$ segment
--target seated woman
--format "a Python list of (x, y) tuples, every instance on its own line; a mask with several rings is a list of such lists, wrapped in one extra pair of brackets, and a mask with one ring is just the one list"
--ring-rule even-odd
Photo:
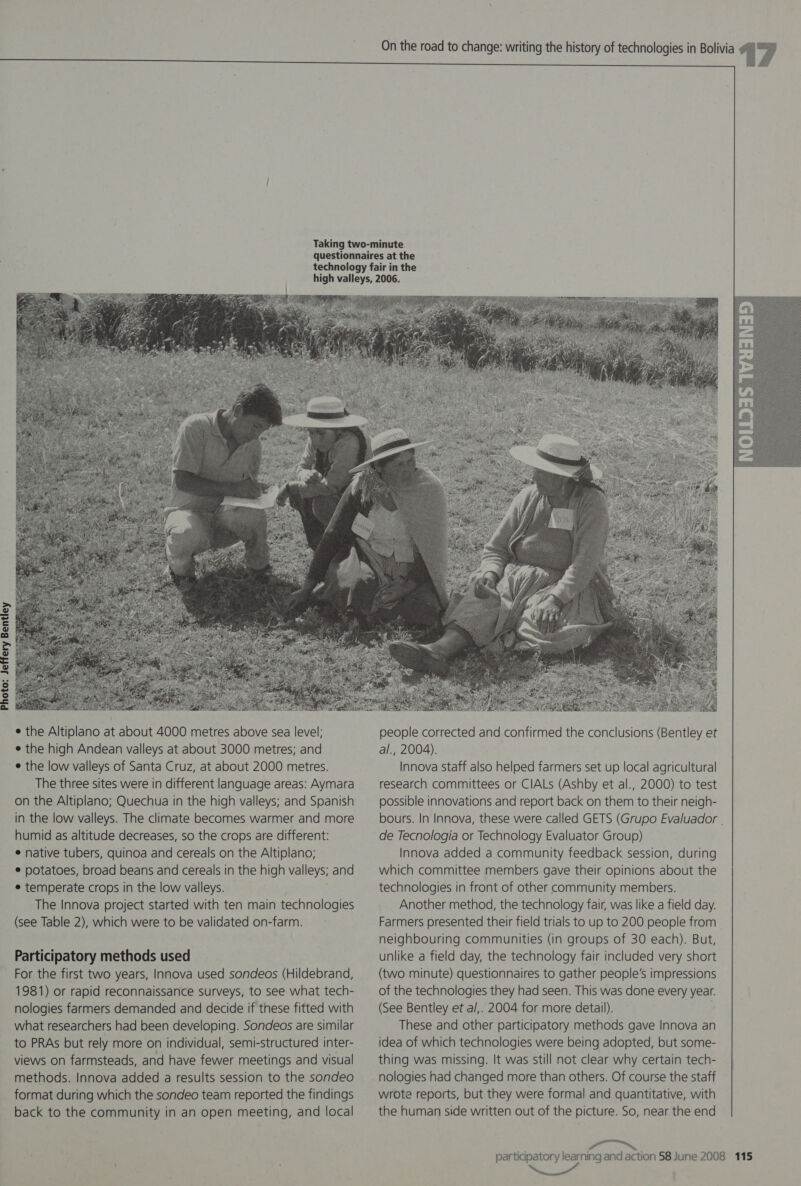
[(314, 553), (305, 582), (289, 601), (288, 612), (301, 613), (310, 602), (327, 603), (368, 623), (396, 617), (410, 624), (435, 625), (447, 600), (445, 581), (447, 566), (447, 513), (443, 486), (429, 470), (417, 466), (414, 450), (427, 442), (412, 443), (405, 429), (386, 430), (371, 439), (372, 457), (354, 468), (355, 477), (342, 497)]
[(309, 547), (316, 547), (343, 491), (351, 479), (351, 470), (368, 456), (367, 441), (360, 428), (366, 424), (366, 418), (348, 413), (342, 401), (336, 396), (313, 397), (308, 403), (305, 414), (296, 414), (284, 418), (284, 424), (306, 428), (308, 432), (305, 447), (296, 471), (296, 480), (285, 484), (278, 493), (276, 500), (279, 506), (288, 503), (299, 512)]
[(596, 482), (601, 472), (589, 464), (576, 440), (548, 433), (536, 447), (518, 446), (511, 449), (511, 456), (534, 468), (534, 484), (521, 489), (483, 551), (481, 564), (464, 593), (454, 595), (443, 618), (444, 634), (430, 645), (397, 641), (389, 644), (390, 654), (402, 665), (413, 670), (445, 676), (452, 658), (469, 646), (535, 651), (545, 655), (563, 654), (586, 646), (610, 625), (613, 615), (612, 594), (602, 561), (608, 530), (606, 497)]

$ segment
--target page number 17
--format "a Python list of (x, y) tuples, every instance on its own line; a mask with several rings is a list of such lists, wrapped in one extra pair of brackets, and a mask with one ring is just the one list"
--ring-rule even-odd
[[(765, 67), (769, 65), (777, 49), (777, 43), (761, 42), (750, 42), (740, 46), (740, 52), (746, 54), (746, 65), (750, 67), (756, 66)], [(757, 50), (763, 51), (761, 57), (757, 63)]]

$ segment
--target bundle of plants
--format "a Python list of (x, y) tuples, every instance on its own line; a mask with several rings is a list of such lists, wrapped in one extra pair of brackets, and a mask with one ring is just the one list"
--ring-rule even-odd
[(505, 322), (511, 325), (518, 325), (520, 321), (520, 313), (512, 307), (497, 300), (478, 299), (470, 307), (470, 313), (492, 323), (501, 323)]
[(409, 312), (392, 315), (372, 324), (369, 331), (369, 352), (374, 357), (383, 359), (388, 362), (402, 362), (420, 354), (421, 347), (428, 341), (423, 320)]
[(646, 329), (643, 322), (624, 310), (619, 310), (612, 313), (602, 313), (595, 316), (593, 323), (594, 327), (601, 329), (618, 330), (624, 330), (630, 332), (642, 332)]
[(265, 326), (262, 311), (254, 301), (243, 297), (233, 297), (226, 300), (227, 310), (225, 328), (227, 340), (239, 349), (257, 352), (263, 351), (265, 347)]
[(716, 308), (703, 313), (694, 313), (692, 310), (685, 308), (671, 310), (665, 328), (670, 331), (688, 337), (699, 338), (717, 336), (718, 330), (718, 317)]
[(362, 355), (369, 352), (371, 335), (369, 329), (353, 321), (346, 321), (328, 316), (320, 319), (311, 324), (308, 332), (307, 345), (309, 356), (316, 359), (334, 355), (340, 357), (352, 352)]
[(120, 345), (119, 338), (120, 326), (124, 316), (128, 313), (130, 306), (124, 301), (115, 298), (100, 296), (90, 300), (85, 309), (79, 316), (78, 331), (79, 340), (83, 342), (94, 342), (100, 345), (116, 347)]
[(581, 328), (585, 325), (581, 318), (561, 309), (546, 306), (542, 308), (531, 310), (523, 316), (522, 321), (523, 325), (543, 325), (549, 328), (562, 329), (570, 329)]
[(662, 334), (646, 361), (643, 377), (645, 381), (657, 385), (682, 386), (717, 386), (717, 367), (714, 362), (697, 358), (685, 343), (667, 334)]

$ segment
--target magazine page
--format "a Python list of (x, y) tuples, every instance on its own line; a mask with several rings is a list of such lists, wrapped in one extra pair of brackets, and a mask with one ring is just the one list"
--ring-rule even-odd
[(789, 1184), (797, 1178), (797, 718), (800, 428), (798, 14), (791, 4), (497, 4), (255, 3), (116, 6), (9, 0), (2, 12), (2, 351), (5, 407), (0, 729), (6, 776), (7, 871), (0, 966), (0, 1180), (9, 1186), (119, 1182), (305, 1186), (312, 1181), (513, 1186), (531, 1174), (592, 1184)]

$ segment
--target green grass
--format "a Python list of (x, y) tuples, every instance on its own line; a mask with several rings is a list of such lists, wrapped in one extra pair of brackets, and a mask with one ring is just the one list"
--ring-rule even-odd
[[(716, 659), (716, 496), (693, 489), (716, 469), (715, 405), (712, 391), (593, 380), (570, 372), (523, 373), (497, 367), (394, 365), (367, 358), (252, 357), (231, 351), (140, 354), (52, 340), (45, 350), (21, 337), (18, 364), (18, 610), (17, 707), (29, 709), (222, 709), (689, 710), (714, 708)], [(547, 662), (506, 655), (497, 665), (474, 651), (455, 663), (449, 680), (405, 674), (389, 659), (383, 643), (399, 629), (353, 638), (314, 610), (295, 623), (284, 621), (279, 608), (309, 562), (297, 517), (287, 510), (270, 513), (274, 585), (264, 591), (244, 574), (241, 546), (200, 558), (201, 581), (183, 598), (164, 574), (162, 511), (168, 493), (171, 443), (184, 415), (224, 405), (241, 389), (261, 380), (275, 387), (286, 411), (300, 410), (311, 395), (335, 392), (370, 419), (369, 432), (398, 424), (433, 444), (419, 458), (442, 478), (450, 500), (450, 582), (456, 588), (476, 565), (483, 544), (514, 494), (532, 475), (508, 455), (509, 445), (536, 441), (545, 430), (576, 435), (604, 469), (612, 524), (606, 558), (621, 610), (621, 621), (580, 658)], [(289, 477), (303, 446), (302, 431), (283, 427), (264, 438), (263, 480)]]

